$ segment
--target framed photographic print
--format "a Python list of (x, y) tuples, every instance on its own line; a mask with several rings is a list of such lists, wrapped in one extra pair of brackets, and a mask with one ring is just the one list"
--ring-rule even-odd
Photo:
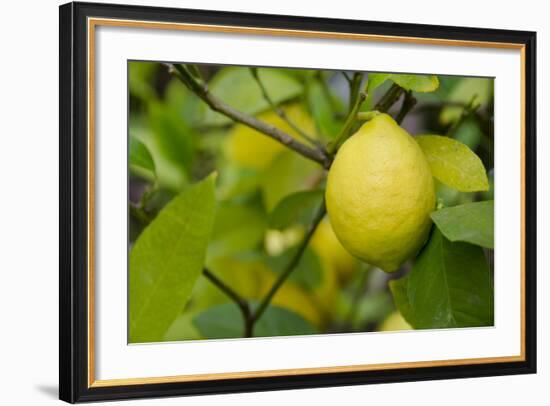
[(528, 373), (536, 372), (536, 287), (535, 33), (530, 32), (81, 3), (60, 6), (60, 398), (69, 402), (315, 387)]

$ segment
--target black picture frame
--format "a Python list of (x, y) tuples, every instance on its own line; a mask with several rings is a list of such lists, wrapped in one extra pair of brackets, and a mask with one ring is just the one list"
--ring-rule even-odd
[[(59, 398), (68, 402), (76, 402), (136, 398), (273, 390), (474, 377), (535, 373), (536, 369), (536, 36), (535, 32), (394, 23), (239, 13), (153, 7), (84, 3), (68, 3), (60, 7), (60, 116), (60, 224), (59, 314), (60, 318), (59, 365)], [(88, 240), (87, 138), (87, 21), (89, 17), (266, 28), (397, 36), (421, 38), (520, 44), (524, 47), (525, 56), (524, 113), (525, 143), (524, 204), (525, 252), (523, 265), (525, 270), (524, 296), (525, 314), (524, 323), (525, 343), (525, 357), (522, 361), (428, 367), (403, 368), (357, 372), (345, 372), (181, 382), (94, 387), (89, 385), (88, 372), (88, 281), (86, 274), (88, 263)]]

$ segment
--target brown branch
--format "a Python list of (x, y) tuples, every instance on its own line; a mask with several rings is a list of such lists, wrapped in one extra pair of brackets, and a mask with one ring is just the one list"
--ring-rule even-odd
[(308, 244), (321, 220), (322, 220), (326, 213), (325, 201), (323, 200), (319, 209), (306, 234), (298, 247), (296, 252), (291, 259), (284, 270), (279, 276), (267, 294), (263, 299), (253, 315), (253, 319), (254, 323), (261, 317), (280, 287), (287, 279), (298, 264)]
[(405, 90), (396, 84), (393, 84), (386, 94), (380, 99), (373, 109), (381, 112), (387, 112), (400, 97)]
[(257, 68), (250, 68), (250, 71), (258, 86), (261, 92), (264, 99), (268, 104), (273, 112), (274, 112), (294, 130), (298, 134), (304, 139), (317, 147), (322, 147), (322, 144), (317, 140), (305, 132), (295, 124), (293, 120), (291, 120), (283, 109), (277, 106), (273, 99), (269, 95), (265, 86), (259, 76)]
[(231, 299), (235, 302), (241, 311), (245, 324), (244, 337), (252, 337), (252, 327), (254, 322), (250, 308), (249, 304), (245, 299), (229, 286), (209, 270), (205, 267), (203, 270), (203, 275), (211, 282), (223, 292)]
[(405, 97), (403, 103), (399, 112), (396, 118), (396, 123), (400, 124), (408, 113), (412, 110), (417, 103), (417, 99), (413, 96), (411, 91), (405, 93)]
[(199, 82), (180, 64), (167, 64), (171, 72), (179, 79), (214, 111), (221, 113), (235, 121), (248, 126), (268, 136), (307, 158), (316, 162), (326, 168), (330, 166), (331, 160), (322, 150), (312, 148), (300, 142), (291, 136), (276, 127), (235, 109), (210, 93), (206, 84)]

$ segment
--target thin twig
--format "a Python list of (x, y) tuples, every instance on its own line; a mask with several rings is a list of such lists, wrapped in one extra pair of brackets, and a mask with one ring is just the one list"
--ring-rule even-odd
[(322, 150), (312, 148), (300, 142), (291, 136), (276, 127), (257, 119), (230, 106), (209, 92), (208, 87), (204, 84), (197, 82), (189, 72), (181, 64), (168, 64), (170, 71), (213, 110), (225, 115), (235, 121), (248, 126), (270, 137), (305, 157), (318, 163), (325, 168), (329, 167), (331, 162), (330, 158)]
[(476, 93), (471, 99), (468, 104), (464, 107), (459, 117), (450, 127), (447, 132), (446, 136), (452, 136), (465, 120), (471, 115), (475, 113), (480, 106), (480, 104), (476, 103), (477, 95)]
[(200, 83), (204, 83), (204, 80), (201, 73), (199, 69), (196, 65), (190, 64), (185, 65), (188, 67), (189, 71), (195, 78)]
[(152, 220), (151, 216), (141, 207), (134, 205), (136, 204), (130, 203), (129, 206), (129, 210), (131, 215), (133, 216), (141, 222), (146, 225), (150, 223)]
[(309, 142), (317, 147), (321, 147), (323, 145), (317, 140), (309, 135), (297, 126), (288, 116), (284, 110), (276, 105), (269, 95), (265, 86), (261, 80), (258, 74), (257, 68), (250, 68), (251, 73), (261, 91), (263, 97), (273, 111), (284, 121), (297, 133), (303, 138)]
[(346, 140), (353, 125), (356, 121), (358, 112), (361, 106), (366, 98), (366, 94), (364, 92), (360, 92), (353, 107), (349, 113), (347, 118), (344, 124), (339, 133), (335, 138), (333, 142), (328, 146), (327, 151), (329, 155), (334, 155), (337, 150), (342, 143)]
[(352, 79), (350, 77), (345, 71), (341, 71), (341, 73), (344, 77), (350, 86), (351, 86)]
[(296, 252), (287, 265), (283, 272), (279, 276), (267, 294), (263, 299), (254, 313), (252, 317), (255, 323), (262, 315), (282, 284), (284, 283), (298, 264), (306, 248), (318, 225), (325, 215), (326, 211), (325, 201), (323, 200), (320, 207), (307, 232), (297, 249)]
[(348, 110), (348, 114), (351, 112), (355, 105), (357, 98), (359, 95), (360, 87), (363, 80), (363, 74), (359, 72), (355, 72), (352, 79), (351, 78), (350, 86), (350, 90)]
[(203, 275), (222, 291), (231, 299), (237, 304), (242, 313), (245, 325), (244, 337), (252, 337), (252, 330), (253, 320), (251, 311), (248, 303), (245, 299), (229, 286), (209, 270), (205, 267), (203, 270)]
[(330, 105), (333, 113), (336, 114), (339, 112), (340, 108), (337, 104), (329, 87), (327, 84), (323, 75), (323, 71), (319, 70), (318, 72), (317, 70), (316, 76), (317, 80), (318, 80), (325, 97)]

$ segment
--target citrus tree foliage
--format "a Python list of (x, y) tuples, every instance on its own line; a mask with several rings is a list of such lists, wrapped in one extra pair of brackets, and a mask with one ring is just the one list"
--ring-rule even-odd
[[(489, 326), (493, 324), (494, 177), (493, 160), (492, 80), (429, 75), (301, 70), (297, 69), (175, 65), (146, 62), (128, 62), (130, 105), (128, 150), (129, 186), (129, 302), (128, 325), (129, 343), (272, 336), (364, 331)], [(380, 216), (392, 216), (393, 196), (425, 196), (426, 222), (405, 256), (384, 269), (387, 261), (367, 261), (378, 253), (362, 257), (363, 248), (337, 237), (326, 210), (327, 178), (342, 146), (347, 145), (349, 157), (358, 155), (346, 142), (360, 133), (361, 125), (378, 120), (392, 122), (404, 145), (412, 133), (416, 161), (397, 155), (388, 160), (406, 169), (424, 161), (428, 181), (422, 181), (424, 191), (399, 192), (419, 182), (402, 179), (390, 183)], [(372, 181), (377, 158), (387, 160), (388, 151), (369, 151), (353, 165), (353, 176), (333, 176), (353, 194)], [(377, 230), (377, 224), (390, 224), (377, 218), (376, 209), (368, 219), (353, 219), (352, 242), (370, 241), (362, 230)], [(378, 235), (387, 235), (388, 241), (399, 230), (385, 229)]]

